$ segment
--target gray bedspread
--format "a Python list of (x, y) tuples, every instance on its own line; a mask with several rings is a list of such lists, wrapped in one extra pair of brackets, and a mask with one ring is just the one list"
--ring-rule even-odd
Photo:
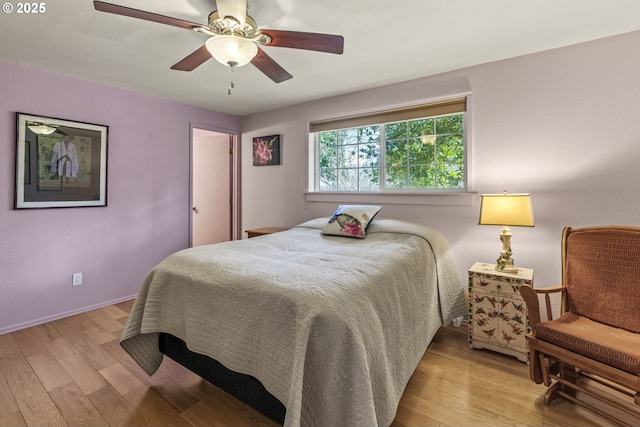
[(192, 351), (210, 356), (230, 369), (256, 377), (286, 408), (285, 426), (387, 426), (393, 421), (404, 388), (441, 324), (466, 313), (464, 289), (451, 249), (441, 233), (431, 228), (395, 220), (375, 220), (369, 228), (365, 239), (325, 236), (320, 233), (328, 217), (307, 222), (284, 232), (248, 239), (186, 249), (170, 255), (150, 271), (139, 292), (121, 339), (121, 345), (148, 374), (153, 375), (164, 357), (158, 350), (158, 332), (167, 332), (185, 341)]

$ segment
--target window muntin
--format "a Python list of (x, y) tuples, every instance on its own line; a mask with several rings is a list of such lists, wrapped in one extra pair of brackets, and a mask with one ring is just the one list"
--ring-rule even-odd
[(325, 192), (366, 192), (406, 190), (465, 190), (465, 112), (386, 123), (332, 130), (322, 130), (315, 133), (318, 155), (316, 183), (316, 191)]

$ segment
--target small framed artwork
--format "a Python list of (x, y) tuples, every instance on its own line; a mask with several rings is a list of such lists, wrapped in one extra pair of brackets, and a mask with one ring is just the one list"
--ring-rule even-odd
[(272, 135), (268, 136), (265, 136), (253, 138), (253, 166), (260, 166), (279, 165), (281, 152), (280, 149), (280, 135)]
[(15, 209), (66, 207), (106, 206), (108, 126), (92, 124), (20, 113), (16, 113), (17, 127)]

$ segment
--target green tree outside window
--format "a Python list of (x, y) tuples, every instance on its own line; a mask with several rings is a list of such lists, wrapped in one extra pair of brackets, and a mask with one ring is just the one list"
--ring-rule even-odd
[(390, 189), (463, 189), (465, 185), (464, 113), (456, 113), (447, 115), (345, 129), (323, 131), (316, 133), (319, 146), (319, 191), (352, 191), (369, 192)]

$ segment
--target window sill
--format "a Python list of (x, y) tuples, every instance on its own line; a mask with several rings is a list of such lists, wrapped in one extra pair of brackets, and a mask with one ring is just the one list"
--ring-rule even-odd
[(306, 202), (332, 202), (358, 204), (382, 203), (389, 204), (420, 205), (437, 205), (460, 206), (471, 206), (477, 193), (467, 192), (433, 194), (435, 193), (357, 193), (335, 192), (305, 192)]

